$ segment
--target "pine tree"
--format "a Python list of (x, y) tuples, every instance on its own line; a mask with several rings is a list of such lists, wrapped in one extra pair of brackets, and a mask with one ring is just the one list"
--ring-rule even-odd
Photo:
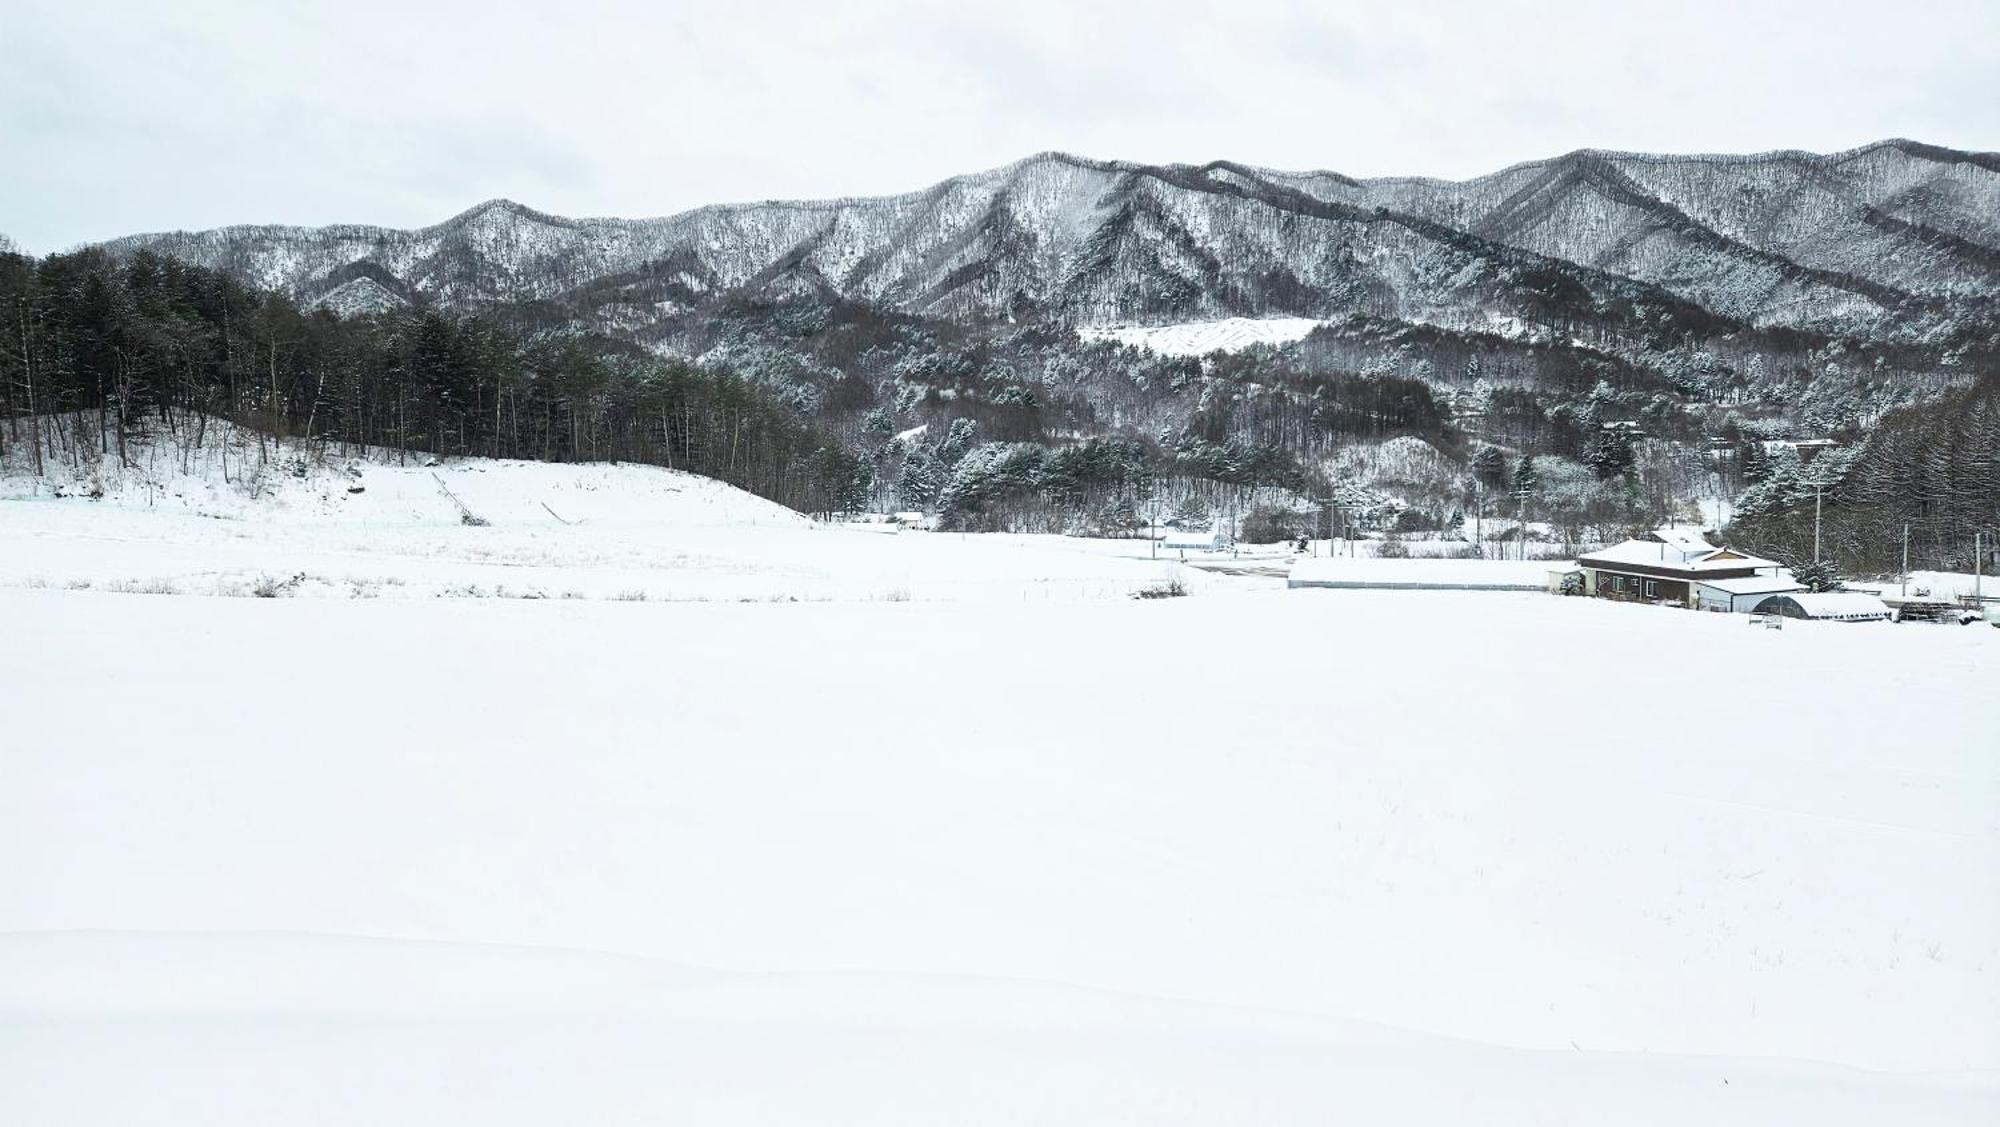
[(945, 473), (929, 446), (919, 446), (905, 459), (898, 484), (900, 503), (905, 510), (927, 512), (937, 508), (943, 487)]
[(1600, 479), (1607, 480), (1628, 472), (1635, 464), (1634, 441), (1630, 428), (1619, 426), (1605, 426), (1599, 428), (1590, 438), (1583, 452), (1583, 461)]
[(1472, 458), (1471, 467), (1474, 475), (1480, 483), (1489, 489), (1498, 490), (1506, 482), (1507, 472), (1505, 455), (1498, 447), (1491, 445), (1482, 445)]
[(1510, 491), (1517, 499), (1528, 500), (1538, 493), (1540, 488), (1540, 475), (1534, 463), (1533, 455), (1525, 455), (1517, 465), (1513, 477)]
[(1809, 561), (1796, 565), (1791, 569), (1795, 579), (1810, 591), (1817, 592), (1840, 591), (1844, 586), (1844, 577), (1835, 561), (1830, 556), (1817, 561)]
[(1762, 482), (1768, 476), (1770, 465), (1762, 441), (1754, 438), (1743, 440), (1738, 449), (1738, 455), (1740, 471), (1743, 482), (1748, 485)]
[(948, 466), (956, 464), (973, 446), (977, 424), (972, 418), (960, 417), (953, 420), (946, 436), (938, 445), (936, 451), (938, 461)]
[(1175, 509), (1173, 520), (1184, 527), (1193, 528), (1207, 525), (1211, 519), (1210, 508), (1201, 497), (1191, 495), (1183, 500)]

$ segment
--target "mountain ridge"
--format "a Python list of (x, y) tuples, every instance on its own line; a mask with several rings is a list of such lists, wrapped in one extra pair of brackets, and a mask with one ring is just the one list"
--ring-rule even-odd
[[(655, 218), (569, 218), (496, 197), (425, 228), (248, 226), (127, 236), (103, 244), (116, 255), (151, 249), (228, 271), (311, 304), (326, 301), (368, 264), (383, 294), (469, 308), (527, 300), (566, 302), (580, 324), (658, 343), (674, 318), (728, 294), (772, 298), (811, 293), (911, 313), (972, 321), (1032, 318), (1081, 326), (1266, 316), (1386, 315), (1463, 330), (1499, 317), (1542, 323), (1552, 295), (1634, 348), (1648, 338), (1635, 321), (1684, 322), (1683, 306), (1724, 322), (1873, 338), (1927, 332), (1932, 322), (1983, 315), (1978, 305), (2000, 297), (2000, 154), (1963, 151), (1894, 137), (1834, 153), (1648, 154), (1584, 148), (1459, 181), (1268, 169), (1229, 160), (1162, 164), (1088, 158), (1054, 149), (894, 195), (715, 203)], [(613, 310), (590, 302), (609, 278), (630, 278)]]
[(1891, 137), (1823, 154), (1805, 149), (1777, 149), (1746, 153), (1709, 152), (1678, 154), (1586, 146), (1547, 157), (1527, 159), (1487, 172), (1461, 177), (1397, 175), (1358, 177), (1329, 168), (1285, 169), (1218, 157), (1204, 162), (1150, 163), (1119, 158), (1092, 158), (1060, 149), (1041, 150), (991, 168), (954, 175), (920, 188), (882, 194), (815, 197), (772, 197), (710, 202), (678, 211), (639, 216), (593, 215), (566, 216), (542, 210), (507, 196), (490, 197), (435, 223), (414, 227), (352, 221), (323, 224), (247, 223), (200, 229), (165, 228), (112, 237), (93, 246), (170, 236), (256, 230), (421, 232), (443, 228), (489, 208), (498, 207), (554, 224), (627, 223), (664, 222), (711, 210), (793, 206), (826, 207), (901, 199), (919, 195), (954, 181), (998, 175), (1041, 161), (1058, 161), (1105, 170), (1138, 171), (1156, 168), (1221, 169), (1290, 177), (1328, 177), (1356, 186), (1413, 184), (1454, 187), (1588, 156), (1654, 163), (1699, 162), (1725, 164), (1749, 164), (1791, 160), (1834, 164), (1889, 148), (1939, 163), (1966, 163), (2000, 173), (2000, 151), (1961, 150), (1900, 137)]

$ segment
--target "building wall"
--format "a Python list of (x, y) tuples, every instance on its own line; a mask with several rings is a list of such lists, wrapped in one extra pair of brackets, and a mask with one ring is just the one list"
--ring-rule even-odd
[(1589, 593), (1599, 597), (1633, 599), (1651, 602), (1668, 602), (1683, 606), (1691, 605), (1689, 584), (1684, 581), (1617, 572), (1606, 569), (1585, 569)]

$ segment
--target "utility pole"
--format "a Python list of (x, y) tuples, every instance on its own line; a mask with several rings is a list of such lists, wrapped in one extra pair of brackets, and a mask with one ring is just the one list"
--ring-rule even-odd
[(1903, 528), (1902, 551), (1901, 594), (1906, 597), (1908, 593), (1909, 559), (1909, 524), (1906, 522)]
[(1473, 484), (1475, 511), (1475, 546), (1479, 549), (1480, 557), (1484, 558), (1483, 537), (1483, 504), (1480, 484), (1475, 476)]
[(1813, 558), (1815, 565), (1821, 561), (1821, 520), (1823, 484), (1815, 482), (1814, 487), (1815, 510), (1814, 533), (1814, 549)]
[(1337, 554), (1335, 539), (1340, 530), (1337, 523), (1338, 515), (1335, 498), (1327, 497), (1314, 500), (1322, 507), (1326, 522), (1328, 545), (1328, 559), (1334, 558)]

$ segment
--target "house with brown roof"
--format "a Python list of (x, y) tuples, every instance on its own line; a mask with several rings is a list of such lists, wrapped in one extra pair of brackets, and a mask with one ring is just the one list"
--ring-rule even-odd
[(1577, 566), (1583, 575), (1584, 593), (1594, 596), (1716, 610), (1747, 610), (1756, 602), (1775, 594), (1803, 590), (1778, 562), (1710, 544), (1697, 530), (1665, 528), (1578, 557)]

